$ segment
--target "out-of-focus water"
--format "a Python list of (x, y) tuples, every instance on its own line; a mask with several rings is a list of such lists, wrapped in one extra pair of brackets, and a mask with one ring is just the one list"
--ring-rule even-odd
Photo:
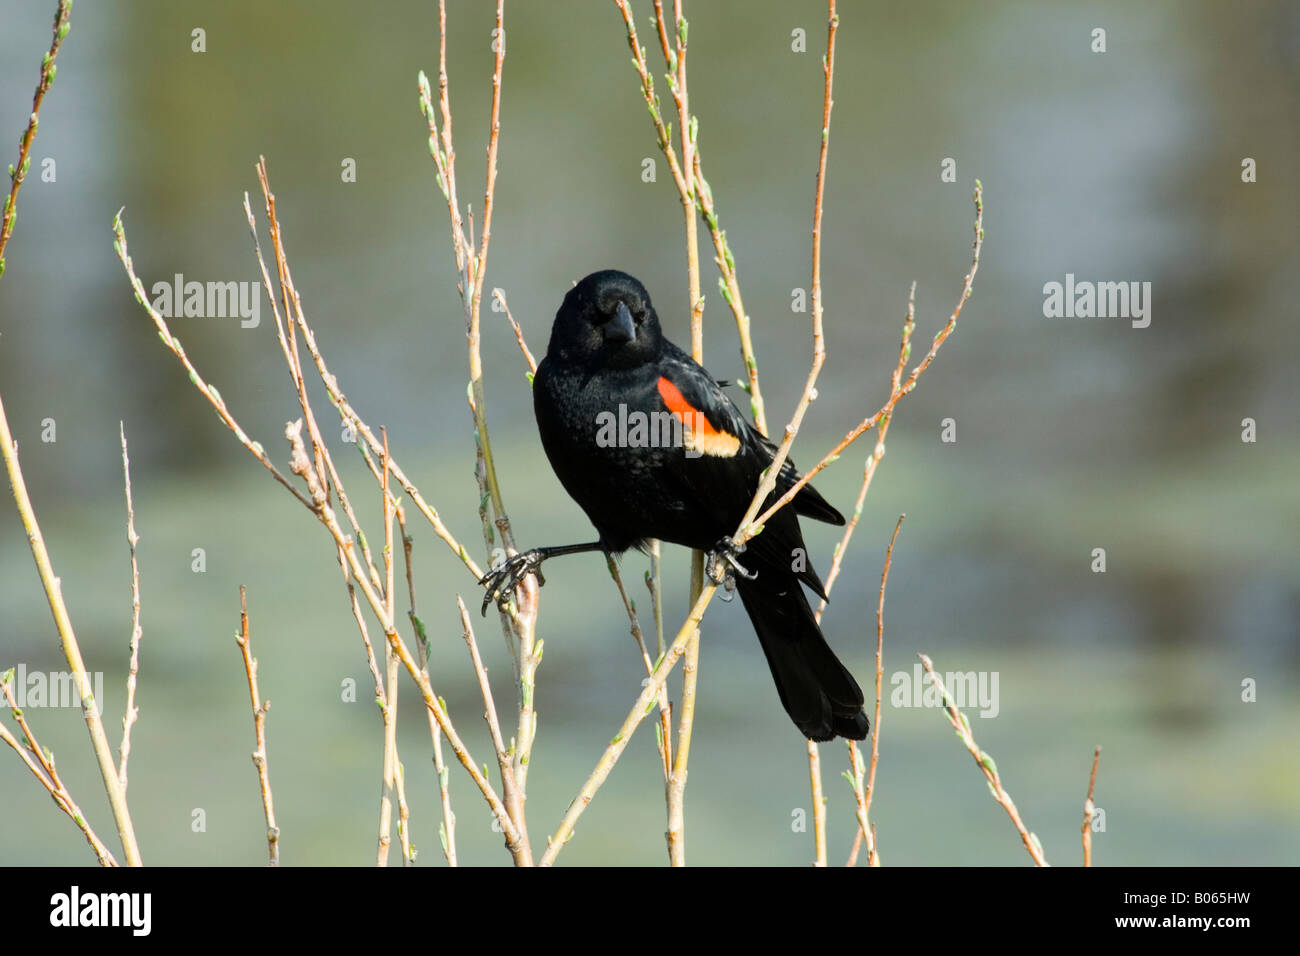
[[(1100, 5), (1072, 12), (1028, 4), (842, 5), (823, 261), (829, 358), (795, 456), (807, 465), (886, 398), (910, 281), (918, 280), (917, 357), (949, 314), (969, 265), (972, 180), (984, 182), (987, 238), (976, 290), (953, 337), (901, 409), (826, 619), (827, 633), (865, 685), (872, 671), (876, 590), (888, 532), (905, 511), (886, 607), (886, 679), (904, 687), (922, 650), (942, 669), (998, 675), (998, 716), (971, 721), (1052, 863), (1075, 863), (1092, 746), (1105, 745), (1096, 797), (1107, 819), (1094, 844), (1097, 863), (1295, 863), (1300, 849), (1298, 501), (1296, 156), (1300, 153), (1300, 12), (1287, 3)], [(109, 736), (118, 739), (130, 614), (117, 421), (131, 440), (145, 635), (129, 791), (146, 862), (261, 863), (264, 849), (244, 679), (234, 641), (240, 583), (248, 585), (285, 863), (366, 863), (373, 857), (382, 729), (326, 533), (246, 455), (195, 392), (134, 301), (112, 248), (111, 219), (120, 206), (142, 280), (256, 281), (242, 194), (262, 218), (253, 163), (265, 154), (304, 308), (344, 389), (459, 536), (481, 554), (463, 327), (445, 215), (416, 102), (416, 71), (437, 71), (436, 5), (152, 4), (78, 5), (45, 109), (0, 292), (0, 390), (89, 667), (105, 674)], [(613, 4), (509, 4), (500, 165), (487, 285), (503, 287), (535, 353), (544, 353), (552, 313), (570, 282), (599, 267), (625, 268), (647, 282), (671, 338), (688, 340), (680, 204), (654, 139)], [(793, 290), (807, 287), (811, 202), (819, 139), (825, 8), (816, 3), (728, 5), (690, 3), (690, 87), (706, 172), (737, 259), (771, 422), (783, 421), (801, 389), (810, 355), (807, 315), (791, 312)], [(804, 757), (740, 607), (714, 604), (707, 617), (687, 816), (689, 859), (702, 863), (807, 863), (812, 839), (794, 824), (809, 804)], [(547, 567), (529, 820), (541, 844), (621, 721), (643, 674), (601, 558), (587, 555)], [(1027, 862), (1014, 832), (940, 712), (885, 701), (875, 819), (886, 864)], [(586, 539), (586, 522), (545, 466), (518, 349), (501, 314), (484, 311), (484, 352), (493, 447), (521, 545)], [(172, 328), (250, 433), (283, 461), (283, 423), (298, 415), (265, 303), (257, 329), (233, 319), (176, 319)], [(575, 863), (657, 863), (664, 859), (662, 790), (650, 728), (644, 728), (560, 857)], [(421, 611), (433, 634), (435, 683), (482, 761), (491, 757), (453, 600), (478, 604), (473, 581), (430, 531), (416, 524)], [(450, 3), (450, 66), (461, 196), (480, 214), (491, 60), (489, 6)], [(0, 502), (0, 668), (60, 669), (58, 647), (15, 509)], [(1, 863), (86, 862), (85, 844), (12, 755), (0, 757)], [(0, 8), (0, 124), (13, 162), (54, 7), (6, 0)], [(78, 712), (33, 708), (27, 714), (101, 835), (113, 831)], [(1151, 320), (1044, 318), (1044, 285), (1077, 280), (1151, 283)], [(438, 862), (437, 794), (424, 719), (407, 684), (401, 738), (420, 863)], [(505, 860), (467, 777), (452, 770), (462, 860)], [(743, 378), (733, 324), (708, 266), (705, 363), (720, 378)], [(854, 830), (844, 748), (824, 746), (833, 861), (846, 855)], [(842, 510), (855, 496), (870, 438), (817, 481)], [(491, 616), (479, 632), (499, 701), (510, 701), (509, 664)], [(686, 556), (666, 550), (668, 626), (685, 615)], [(337, 442), (355, 497), (378, 529), (362, 466)], [(838, 536), (818, 525), (805, 530), (823, 572)], [(624, 577), (638, 582), (647, 561), (629, 554)], [(1240, 181), (1245, 157), (1257, 161), (1257, 183)], [(340, 700), (349, 677), (360, 701)]]

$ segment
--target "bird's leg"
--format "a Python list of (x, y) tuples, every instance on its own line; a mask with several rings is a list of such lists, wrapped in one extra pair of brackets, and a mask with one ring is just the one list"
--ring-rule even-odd
[(484, 616), (490, 603), (494, 600), (501, 602), (508, 600), (522, 580), (530, 574), (537, 576), (539, 586), (546, 582), (540, 571), (540, 565), (549, 558), (566, 555), (600, 550), (605, 551), (604, 544), (597, 542), (537, 548), (511, 556), (501, 563), (492, 567), (478, 582), (486, 588), (481, 610)]
[(707, 555), (705, 565), (706, 574), (714, 585), (724, 587), (728, 593), (734, 590), (736, 572), (746, 579), (753, 580), (757, 578), (757, 574), (748, 570), (735, 557), (746, 550), (744, 545), (737, 546), (732, 538), (728, 536), (721, 539)]

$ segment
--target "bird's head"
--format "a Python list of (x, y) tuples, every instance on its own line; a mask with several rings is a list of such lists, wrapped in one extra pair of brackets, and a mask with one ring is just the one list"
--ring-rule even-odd
[(657, 315), (644, 286), (634, 277), (616, 270), (605, 270), (587, 275), (567, 293), (556, 315), (549, 346), (548, 353), (562, 359), (611, 368), (632, 368), (657, 358), (662, 346), (662, 335)]

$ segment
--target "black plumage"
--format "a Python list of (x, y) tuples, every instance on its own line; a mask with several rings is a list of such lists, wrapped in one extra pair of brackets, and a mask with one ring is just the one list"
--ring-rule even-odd
[[(533, 382), (534, 407), (544, 450), (561, 483), (588, 516), (600, 537), (589, 544), (533, 549), (485, 575), (488, 600), (507, 596), (520, 579), (550, 557), (589, 549), (618, 554), (654, 538), (710, 552), (736, 530), (776, 449), (752, 427), (707, 371), (662, 335), (657, 315), (643, 284), (625, 273), (609, 270), (590, 274), (569, 291), (557, 312), (548, 349)], [(823, 586), (808, 557), (797, 519), (801, 515), (841, 526), (845, 518), (808, 484), (733, 560), (740, 566), (734, 582), (759, 638), (784, 707), (802, 734), (814, 740), (864, 739), (869, 729), (859, 685), (826, 643), (802, 586), (824, 598)], [(787, 459), (768, 505), (799, 479), (793, 463)]]

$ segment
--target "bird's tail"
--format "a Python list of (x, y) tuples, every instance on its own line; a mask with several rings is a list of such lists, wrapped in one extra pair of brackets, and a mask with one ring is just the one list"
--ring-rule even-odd
[(863, 711), (864, 694), (849, 670), (839, 661), (822, 635), (799, 579), (789, 569), (763, 561), (754, 579), (737, 578), (736, 582), (743, 604), (755, 628), (775, 682), (781, 702), (798, 729), (810, 740), (827, 741), (839, 736), (855, 740), (865, 739), (870, 725)]

